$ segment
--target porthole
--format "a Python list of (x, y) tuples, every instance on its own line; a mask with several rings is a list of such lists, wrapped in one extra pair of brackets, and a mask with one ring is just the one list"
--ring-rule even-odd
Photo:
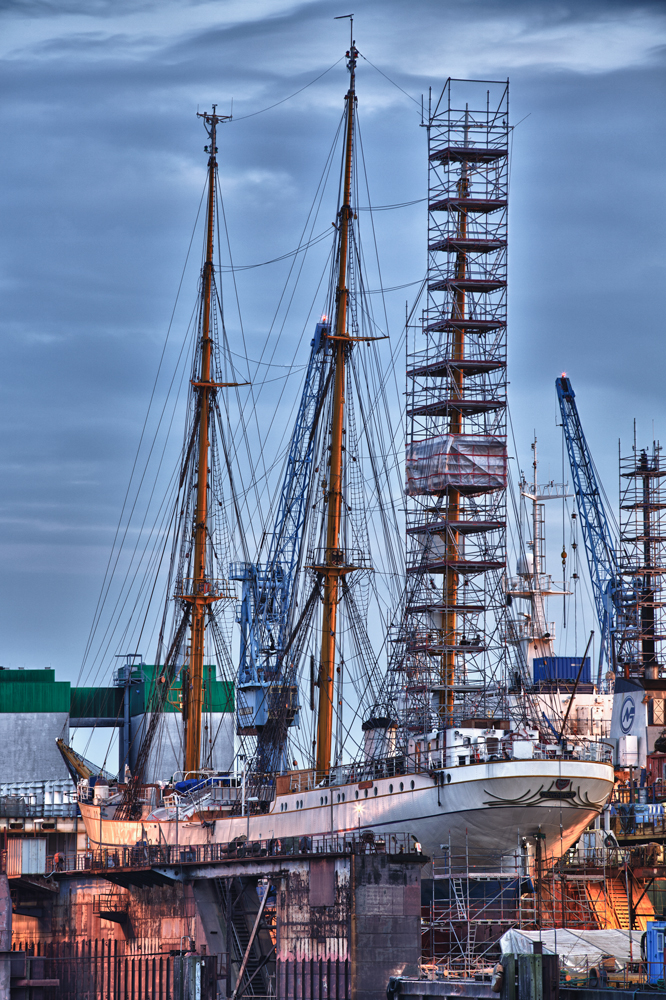
[(320, 805), (323, 805), (324, 803), (323, 797), (324, 796), (320, 797)]
[(415, 785), (414, 780), (411, 780), (410, 784), (412, 791), (415, 787)]
[(342, 800), (344, 803), (345, 799), (345, 793), (342, 793)]
[(401, 781), (399, 787), (401, 792), (402, 791), (404, 790), (404, 783), (402, 782)]
[(364, 794), (367, 799), (368, 796), (368, 789), (365, 789)]
[(337, 801), (340, 802), (341, 798), (340, 794), (338, 792), (337, 797)]
[(376, 785), (374, 788), (374, 795), (377, 796), (378, 792), (378, 788)]
[(328, 802), (328, 798), (326, 795), (324, 800), (325, 804), (329, 803)]
[(391, 783), (389, 786), (389, 792), (392, 793), (393, 791), (393, 786)]
[(451, 781), (451, 775), (449, 772), (446, 777), (447, 783), (450, 783)]
[(357, 799), (359, 798), (359, 794), (357, 790), (355, 793), (355, 798)]

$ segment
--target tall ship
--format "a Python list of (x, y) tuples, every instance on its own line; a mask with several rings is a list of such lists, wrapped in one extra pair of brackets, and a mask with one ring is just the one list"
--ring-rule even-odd
[[(243, 409), (243, 393), (252, 391), (236, 373), (222, 314), (221, 269), (216, 253), (218, 137), (225, 118), (213, 110), (200, 115), (208, 135), (204, 248), (193, 336), (189, 402), (169, 542), (165, 549), (167, 597), (142, 725), (130, 736), (128, 713), (119, 778), (82, 777), (77, 786), (81, 811), (92, 848), (106, 850), (135, 845), (222, 845), (363, 832), (372, 839), (407, 833), (431, 856), (450, 844), (503, 853), (534, 848), (559, 857), (602, 810), (613, 788), (613, 767), (601, 740), (559, 734), (544, 723), (532, 700), (514, 697), (511, 685), (530, 668), (507, 578), (506, 296), (509, 125), (508, 84), (449, 81), (429, 114), (428, 270), (421, 319), (407, 324), (406, 448), (403, 480), (395, 489), (401, 434), (388, 393), (394, 374), (381, 352), (388, 350), (386, 325), (373, 311), (360, 235), (363, 193), (356, 85), (357, 50), (353, 41), (346, 55), (349, 81), (341, 124), (340, 184), (327, 292), (310, 347), (279, 488), (262, 513), (263, 538), (256, 559), (243, 526), (249, 507), (243, 500), (228, 399), (238, 394), (244, 441), (254, 433)], [(207, 700), (216, 676), (232, 684), (235, 712), (232, 759), (221, 767), (215, 720)], [(168, 743), (175, 759), (156, 774)], [(76, 757), (63, 745), (63, 753), (76, 774)]]

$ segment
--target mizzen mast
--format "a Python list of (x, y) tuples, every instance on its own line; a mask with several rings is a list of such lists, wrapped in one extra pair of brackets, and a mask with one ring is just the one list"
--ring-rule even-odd
[(329, 773), (332, 741), (336, 638), (336, 628), (341, 577), (348, 569), (343, 551), (340, 546), (343, 475), (343, 439), (345, 404), (346, 360), (351, 342), (347, 326), (348, 298), (347, 273), (350, 232), (354, 121), (355, 103), (355, 70), (358, 53), (352, 36), (350, 49), (347, 53), (350, 84), (346, 97), (346, 131), (343, 199), (339, 214), (339, 264), (336, 297), (335, 332), (331, 337), (333, 344), (334, 383), (330, 440), (330, 465), (327, 496), (328, 509), (327, 514), (325, 559), (318, 569), (324, 574), (324, 587), (319, 688), (319, 696), (316, 757), (316, 772), (320, 779)]

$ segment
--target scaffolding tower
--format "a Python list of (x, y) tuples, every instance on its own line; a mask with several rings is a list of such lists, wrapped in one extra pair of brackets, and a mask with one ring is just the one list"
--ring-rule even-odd
[(633, 452), (627, 457), (620, 456), (620, 571), (623, 581), (621, 607), (616, 635), (616, 662), (618, 671), (626, 677), (638, 677), (649, 680), (656, 680), (664, 663), (663, 644), (666, 640), (666, 596), (664, 592), (664, 576), (666, 572), (666, 492), (664, 488), (666, 469), (660, 462), (661, 445), (654, 441), (652, 447), (639, 449), (634, 436)]
[(406, 491), (407, 495), (408, 581), (406, 613), (402, 636), (408, 728), (421, 733), (458, 724), (465, 718), (501, 715), (496, 693), (505, 649), (502, 641), (505, 598), (502, 588), (505, 552), (507, 450), (506, 445), (506, 333), (508, 164), (508, 82), (449, 80), (429, 113), (429, 200), (427, 301), (418, 330), (408, 331)]
[(475, 852), (472, 859), (467, 849), (443, 845), (444, 853), (432, 859), (432, 881), (425, 886), (430, 895), (422, 906), (422, 970), (433, 975), (470, 977), (483, 972), (488, 973), (501, 957), (500, 939), (509, 929), (536, 930), (560, 929), (575, 931), (606, 929), (645, 930), (649, 919), (654, 919), (654, 907), (646, 892), (644, 859), (636, 858), (637, 869), (632, 871), (633, 854), (622, 849), (601, 830), (585, 833), (580, 843), (558, 859), (538, 853), (531, 857), (519, 845), (513, 856)]

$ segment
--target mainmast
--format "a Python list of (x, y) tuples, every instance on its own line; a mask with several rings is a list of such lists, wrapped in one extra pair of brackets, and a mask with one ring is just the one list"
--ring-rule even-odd
[(214, 234), (215, 186), (217, 167), (216, 131), (218, 123), (231, 117), (217, 115), (215, 104), (211, 113), (197, 113), (202, 118), (211, 142), (204, 150), (209, 153), (208, 166), (208, 189), (205, 255), (202, 276), (201, 305), (201, 338), (200, 367), (197, 379), (191, 383), (198, 396), (195, 418), (198, 424), (198, 458), (196, 466), (196, 510), (193, 528), (194, 552), (191, 581), (182, 581), (182, 592), (178, 596), (191, 604), (191, 642), (189, 668), (184, 674), (182, 690), (186, 699), (185, 710), (186, 729), (185, 744), (185, 772), (197, 772), (200, 766), (203, 675), (206, 615), (210, 604), (220, 599), (215, 586), (207, 576), (208, 504), (209, 476), (210, 424), (212, 396), (221, 384), (211, 381), (211, 302), (214, 277)]
[(355, 67), (358, 53), (352, 36), (350, 49), (347, 53), (350, 84), (346, 97), (346, 135), (343, 200), (339, 213), (339, 265), (336, 295), (335, 333), (331, 337), (333, 344), (334, 385), (330, 442), (330, 468), (327, 498), (328, 502), (325, 559), (318, 569), (324, 574), (324, 588), (319, 688), (319, 705), (316, 756), (317, 777), (321, 778), (329, 774), (331, 754), (335, 666), (336, 627), (341, 577), (346, 571), (344, 554), (340, 546), (343, 473), (343, 443), (346, 371), (346, 357), (351, 343), (347, 328), (348, 289), (347, 274), (351, 204), (355, 94)]
[(499, 695), (506, 651), (501, 638), (506, 609), (499, 579), (505, 564), (507, 207), (508, 203), (508, 87), (506, 82), (449, 80), (428, 119), (429, 199), (427, 304), (412, 349), (408, 351), (406, 491), (409, 578), (404, 629), (404, 744), (409, 747), (409, 739), (475, 719), (479, 724), (504, 711)]
[[(453, 718), (457, 635), (457, 613), (459, 582), (459, 575), (454, 569), (458, 555), (460, 536), (458, 527), (461, 517), (461, 492), (453, 486), (449, 488), (447, 512), (449, 521), (449, 529), (447, 537), (447, 556), (450, 566), (449, 572), (445, 574), (443, 598), (445, 608), (442, 640), (444, 648), (441, 676), (443, 690), (439, 692), (440, 716), (448, 721)], [(469, 192), (468, 163), (463, 160), (457, 186), (459, 209), (457, 216), (457, 250), (455, 258), (455, 272), (456, 282), (453, 293), (451, 319), (465, 320), (467, 263), (466, 243), (468, 226), (466, 201)], [(457, 324), (452, 333), (452, 366), (465, 360), (465, 327)], [(456, 400), (462, 400), (464, 395), (464, 381), (463, 368), (461, 363), (459, 367), (451, 367), (451, 378), (453, 393)], [(462, 430), (462, 408), (452, 408), (449, 415), (449, 427), (451, 435), (460, 435)], [(466, 103), (463, 145), (467, 149), (469, 141), (469, 107)]]

